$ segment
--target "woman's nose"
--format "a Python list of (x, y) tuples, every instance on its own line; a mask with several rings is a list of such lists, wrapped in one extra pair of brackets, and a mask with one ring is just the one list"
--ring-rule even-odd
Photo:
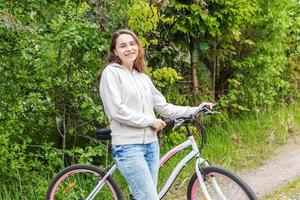
[(130, 51), (134, 49), (133, 48), (131, 45), (126, 45), (126, 49), (125, 47), (126, 51)]

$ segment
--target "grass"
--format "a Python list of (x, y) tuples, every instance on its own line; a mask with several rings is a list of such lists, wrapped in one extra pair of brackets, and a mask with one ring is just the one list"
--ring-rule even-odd
[(32, 177), (27, 177), (23, 184), (21, 185), (15, 183), (20, 181), (12, 180), (0, 180), (0, 199), (3, 200), (27, 200), (31, 199), (40, 200), (44, 200), (45, 198), (47, 188), (51, 181), (52, 177), (35, 174), (32, 174)]
[[(262, 113), (256, 116), (246, 116), (242, 118), (233, 120), (220, 120), (214, 117), (207, 120), (208, 124), (213, 124), (213, 126), (208, 126), (208, 137), (207, 144), (202, 152), (202, 157), (206, 158), (213, 164), (236, 171), (249, 168), (260, 165), (271, 155), (272, 149), (279, 145), (286, 143), (288, 136), (299, 133), (300, 121), (300, 107), (296, 105), (289, 107), (280, 109), (272, 113)], [(49, 175), (49, 171), (44, 174), (34, 174), (29, 178), (27, 177), (26, 181), (22, 187), (17, 180), (9, 180), (9, 184), (4, 184), (0, 176), (0, 199), (10, 200), (27, 199), (43, 199), (53, 174)], [(178, 177), (165, 199), (176, 199), (179, 194), (185, 193), (185, 188), (187, 187), (189, 179), (194, 172), (194, 162), (190, 162)], [(163, 180), (167, 180), (172, 170), (178, 161), (185, 155), (185, 151), (180, 153), (166, 164), (160, 172), (159, 177), (159, 186), (161, 189)], [(128, 188), (124, 180), (118, 172), (114, 177), (121, 188), (124, 194), (128, 193)], [(177, 142), (183, 141), (185, 137), (184, 134), (175, 134), (171, 136), (177, 140)], [(166, 142), (161, 148), (162, 155), (174, 146), (168, 146)], [(299, 183), (297, 182), (289, 186), (298, 188)], [(200, 141), (199, 136), (196, 141)]]
[(291, 107), (284, 110), (281, 110), (271, 114), (265, 113), (255, 117), (245, 117), (241, 119), (223, 123), (222, 126), (213, 127), (209, 131), (209, 148), (204, 149), (203, 156), (208, 157), (214, 163), (237, 170), (248, 168), (262, 164), (263, 160), (265, 160), (276, 146), (286, 143), (289, 135), (295, 134), (299, 131), (300, 123), (300, 111), (299, 107)]
[(278, 189), (273, 193), (272, 194), (265, 197), (264, 199), (267, 200), (299, 200), (300, 198), (300, 178), (298, 178), (293, 181), (287, 184), (283, 187), (279, 189)]

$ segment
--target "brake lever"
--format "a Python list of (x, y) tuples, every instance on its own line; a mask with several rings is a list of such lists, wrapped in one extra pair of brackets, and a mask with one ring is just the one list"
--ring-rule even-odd
[(221, 114), (221, 112), (208, 110), (207, 111), (203, 113), (206, 115), (219, 114)]

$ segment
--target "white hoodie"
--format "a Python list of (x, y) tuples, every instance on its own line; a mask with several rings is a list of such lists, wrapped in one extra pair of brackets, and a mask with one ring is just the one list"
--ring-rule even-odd
[(121, 65), (113, 63), (105, 67), (102, 73), (99, 89), (105, 112), (110, 122), (110, 126), (112, 138), (112, 144), (145, 144), (157, 141), (157, 136), (155, 131), (150, 127), (156, 117), (154, 113), (154, 110), (164, 117), (169, 118), (173, 118), (181, 116), (186, 116), (196, 111), (199, 107), (189, 107), (177, 106), (167, 103), (163, 95), (157, 90), (148, 76), (144, 73), (139, 73), (134, 69), (131, 71), (127, 68)]

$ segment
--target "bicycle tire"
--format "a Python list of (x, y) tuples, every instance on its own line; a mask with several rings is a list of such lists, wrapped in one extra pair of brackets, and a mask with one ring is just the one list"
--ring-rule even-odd
[[(209, 194), (213, 200), (217, 200), (222, 199), (213, 186), (211, 180), (212, 177), (214, 177), (219, 187), (226, 198), (232, 200), (255, 200), (257, 199), (255, 194), (249, 186), (240, 178), (232, 172), (228, 170), (218, 167), (212, 166), (208, 166), (210, 167), (205, 167), (201, 169), (205, 184), (207, 188)], [(204, 196), (197, 177), (196, 172), (192, 177), (189, 182), (187, 193), (187, 199), (189, 200), (202, 199), (206, 199)]]
[[(76, 164), (68, 167), (59, 172), (52, 181), (47, 191), (46, 196), (46, 200), (56, 200), (83, 199), (87, 198), (89, 194), (96, 186), (99, 179), (103, 173), (101, 169), (95, 166), (91, 165)], [(97, 200), (123, 200), (121, 192), (119, 188), (112, 178), (109, 175), (105, 182), (105, 184), (97, 194), (94, 199)]]

